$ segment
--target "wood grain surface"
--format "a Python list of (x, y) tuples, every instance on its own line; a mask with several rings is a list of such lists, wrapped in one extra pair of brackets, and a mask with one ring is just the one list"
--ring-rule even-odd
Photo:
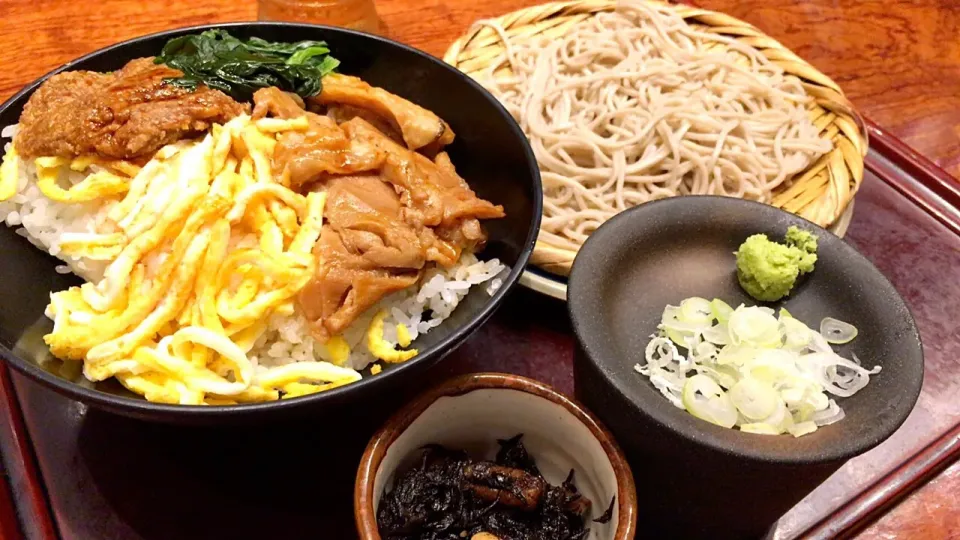
[[(836, 80), (863, 113), (954, 175), (960, 177), (960, 39), (960, 3), (953, 0), (799, 0), (778, 3), (765, 0), (691, 0), (701, 7), (726, 12), (756, 25)], [(253, 20), (257, 14), (255, 0), (168, 0), (164, 2), (135, 0), (101, 0), (95, 3), (64, 0), (3, 0), (0, 4), (0, 17), (6, 24), (0, 40), (0, 100), (7, 98), (28, 82), (63, 63), (102, 46), (147, 33), (175, 27), (225, 21)], [(437, 55), (474, 20), (534, 4), (538, 0), (379, 0), (377, 4), (390, 36)]]
[(960, 491), (960, 460), (939, 476), (902, 502), (896, 510), (882, 517), (858, 536), (858, 540), (894, 540), (904, 538), (915, 540), (955, 540), (960, 538), (960, 513), (956, 509), (954, 500)]
[[(953, 175), (960, 176), (960, 43), (960, 2), (953, 0), (793, 0), (784, 3), (759, 0), (694, 0), (697, 6), (726, 12), (757, 25), (836, 80), (862, 112)], [(168, 0), (164, 2), (141, 0), (100, 0), (96, 2), (57, 0), (0, 0), (0, 19), (6, 23), (0, 41), (0, 99), (6, 99), (35, 78), (76, 57), (121, 40), (174, 27), (255, 19), (255, 0)], [(389, 36), (439, 56), (449, 43), (475, 20), (534, 4), (534, 0), (382, 0), (377, 3)], [(956, 464), (863, 532), (861, 538), (960, 538), (960, 497), (960, 467)]]

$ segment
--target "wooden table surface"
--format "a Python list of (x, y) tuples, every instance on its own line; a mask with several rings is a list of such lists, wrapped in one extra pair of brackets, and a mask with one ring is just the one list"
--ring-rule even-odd
[[(838, 81), (861, 112), (952, 174), (960, 177), (960, 40), (960, 2), (953, 0), (800, 0), (773, 2), (764, 0), (694, 0), (701, 7), (720, 10), (753, 23)], [(6, 25), (0, 37), (0, 101), (50, 69), (103, 46), (136, 36), (176, 27), (256, 18), (256, 3), (251, 0), (100, 0), (92, 3), (73, 0), (1, 0), (0, 18)], [(378, 8), (391, 37), (437, 55), (475, 19), (497, 15), (537, 0), (378, 0)], [(960, 538), (960, 498), (960, 465), (954, 465), (861, 533), (861, 538)]]

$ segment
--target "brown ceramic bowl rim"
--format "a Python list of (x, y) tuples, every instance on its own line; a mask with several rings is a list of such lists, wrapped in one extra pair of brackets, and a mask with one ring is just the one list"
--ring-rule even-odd
[(491, 372), (470, 374), (452, 378), (426, 391), (393, 415), (371, 439), (362, 457), (356, 479), (354, 497), (354, 512), (358, 532), (363, 540), (380, 540), (374, 509), (374, 483), (378, 469), (388, 449), (405, 430), (431, 405), (441, 397), (451, 397), (464, 395), (476, 390), (489, 389), (512, 389), (541, 397), (561, 406), (581, 422), (599, 442), (610, 462), (617, 480), (618, 518), (614, 540), (630, 540), (634, 538), (636, 529), (636, 495), (632, 472), (621, 450), (611, 434), (584, 406), (565, 396), (544, 383), (518, 375)]

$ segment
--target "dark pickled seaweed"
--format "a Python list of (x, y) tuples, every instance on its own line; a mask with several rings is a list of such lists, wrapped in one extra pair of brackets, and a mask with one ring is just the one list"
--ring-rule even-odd
[(511, 467), (523, 470), (540, 477), (540, 473), (533, 458), (529, 454), (520, 440), (523, 434), (519, 434), (512, 438), (505, 440), (497, 440), (500, 447), (496, 457), (496, 462), (505, 466)]
[(616, 497), (612, 498), (608, 507), (606, 511), (599, 517), (593, 520), (594, 523), (603, 524), (608, 523), (612, 518), (613, 510), (614, 508), (615, 498)]
[[(526, 452), (519, 435), (511, 439), (498, 441), (501, 447), (494, 462), (470, 459), (465, 453), (435, 445), (424, 447), (419, 464), (397, 476), (392, 491), (383, 494), (377, 515), (379, 531), (387, 540), (469, 540), (475, 536), (505, 540), (584, 540), (590, 531), (584, 524), (592, 505), (575, 487), (573, 470), (560, 486), (552, 486), (541, 475), (534, 459)], [(599, 519), (609, 519), (610, 510)]]

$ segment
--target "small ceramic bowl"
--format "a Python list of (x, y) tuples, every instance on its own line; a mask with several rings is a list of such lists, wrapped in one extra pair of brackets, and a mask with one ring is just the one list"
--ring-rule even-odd
[(575, 485), (593, 504), (590, 520), (602, 515), (613, 496), (615, 501), (611, 520), (604, 524), (590, 523), (590, 540), (630, 540), (634, 538), (636, 525), (636, 494), (630, 469), (618, 446), (606, 429), (583, 407), (543, 383), (515, 375), (492, 373), (481, 373), (454, 378), (428, 391), (396, 413), (370, 441), (360, 463), (355, 487), (354, 506), (358, 532), (363, 540), (380, 540), (376, 517), (380, 497), (391, 487), (396, 475), (416, 462), (422, 447), (432, 443), (467, 451), (472, 457), (491, 459), (496, 452), (497, 440), (523, 434), (523, 442), (547, 481), (554, 485), (561, 483), (572, 468), (575, 472)]
[[(764, 204), (730, 198), (700, 196), (671, 198), (638, 206), (609, 220), (589, 237), (577, 256), (569, 282), (568, 307), (579, 347), (574, 360), (576, 396), (615, 432), (633, 468), (643, 474), (643, 490), (638, 499), (645, 532), (652, 537), (728, 539), (761, 538), (780, 517), (847, 461), (886, 440), (906, 419), (918, 399), (923, 378), (923, 354), (917, 328), (903, 299), (874, 265), (844, 241), (800, 217)], [(842, 356), (858, 355), (866, 365), (883, 367), (855, 396), (837, 400), (847, 417), (804, 437), (759, 435), (723, 428), (697, 418), (670, 403), (634, 366), (643, 361), (645, 347), (659, 324), (664, 307), (690, 297), (721, 298), (732, 306), (759, 304), (738, 285), (734, 253), (748, 236), (761, 232), (779, 241), (792, 225), (819, 235), (816, 269), (800, 281), (788, 297), (768, 307), (786, 307), (792, 315), (815, 328), (829, 315), (859, 327), (860, 333), (851, 343), (835, 347)]]

